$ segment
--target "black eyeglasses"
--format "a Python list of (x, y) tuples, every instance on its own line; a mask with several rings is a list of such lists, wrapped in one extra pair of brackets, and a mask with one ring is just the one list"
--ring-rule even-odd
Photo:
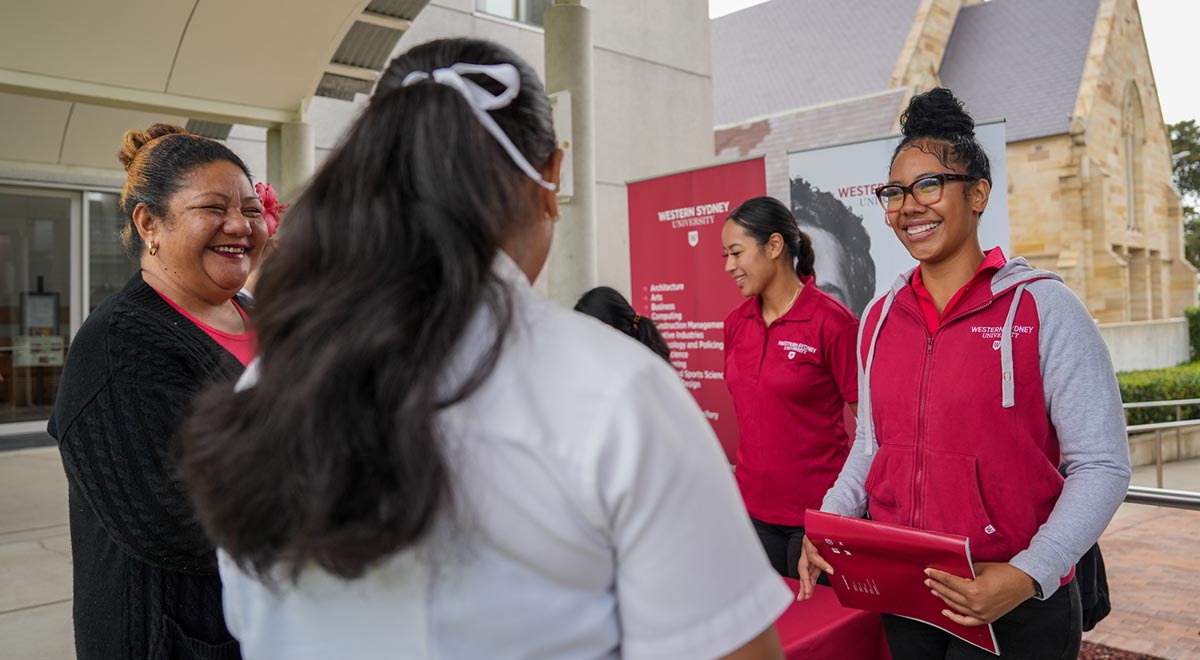
[(922, 206), (926, 206), (937, 203), (942, 199), (945, 181), (975, 181), (979, 178), (967, 175), (951, 173), (940, 173), (923, 177), (918, 179), (908, 186), (902, 186), (894, 184), (882, 186), (875, 190), (875, 194), (886, 211), (890, 213), (898, 213), (903, 206), (906, 194), (911, 194), (915, 201)]

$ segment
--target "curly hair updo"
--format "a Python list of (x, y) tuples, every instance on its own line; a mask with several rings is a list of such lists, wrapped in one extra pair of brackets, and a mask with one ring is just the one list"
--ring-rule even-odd
[(962, 168), (968, 176), (992, 183), (989, 158), (975, 134), (975, 121), (964, 109), (963, 104), (949, 89), (939, 87), (912, 97), (900, 120), (903, 138), (894, 151), (891, 162), (904, 150), (911, 147), (918, 147), (934, 156), (948, 169)]

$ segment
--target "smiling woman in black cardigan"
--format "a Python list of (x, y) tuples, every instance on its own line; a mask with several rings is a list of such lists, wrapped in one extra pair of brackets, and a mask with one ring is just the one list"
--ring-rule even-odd
[(222, 144), (189, 134), (177, 127), (156, 124), (146, 131), (128, 133), (120, 157), (130, 176), (121, 200), (129, 222), (122, 235), (128, 252), (141, 266), (141, 271), (89, 316), (72, 343), (48, 430), (58, 441), (69, 485), (70, 526), (74, 569), (74, 623), (77, 659), (184, 659), (223, 660), (240, 657), (238, 645), (225, 626), (214, 550), (197, 522), (188, 495), (177, 477), (171, 442), (193, 397), (206, 386), (238, 377), (255, 351), (255, 340), (241, 304), (234, 298), (261, 253), (268, 232), (261, 205), (244, 164)]

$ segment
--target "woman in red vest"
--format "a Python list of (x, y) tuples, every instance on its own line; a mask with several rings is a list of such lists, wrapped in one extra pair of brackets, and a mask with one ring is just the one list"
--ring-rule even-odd
[[(1023, 258), (1008, 260), (998, 247), (983, 251), (976, 232), (991, 192), (990, 161), (974, 135), (974, 122), (949, 90), (939, 88), (913, 98), (901, 119), (903, 137), (892, 158), (889, 183), (876, 191), (891, 227), (920, 266), (900, 276), (887, 294), (866, 309), (859, 335), (861, 409), (855, 444), (838, 480), (824, 499), (822, 510), (849, 516), (869, 514), (873, 520), (968, 536), (976, 574), (974, 581), (927, 568), (928, 597), (942, 600), (946, 619), (968, 626), (992, 624), (1004, 658), (1076, 658), (1081, 640), (1080, 594), (1073, 576), (1076, 562), (1097, 540), (1125, 495), (1131, 471), (1121, 401), (1108, 352), (1086, 308), (1056, 274), (1031, 268)], [(938, 629), (909, 619), (883, 615), (888, 642), (895, 659), (994, 657)], [(811, 594), (813, 577), (830, 569), (806, 538), (801, 563), (801, 599)], [(1066, 481), (1058, 471), (1060, 458), (1066, 467)]]
[(725, 377), (735, 405), (740, 435), (735, 475), (745, 504), (769, 558), (779, 574), (793, 577), (800, 556), (805, 510), (818, 507), (824, 494), (834, 482), (849, 450), (849, 439), (843, 420), (845, 404), (857, 402), (857, 382), (854, 352), (857, 318), (841, 303), (814, 284), (814, 255), (811, 239), (800, 230), (792, 213), (775, 198), (759, 197), (744, 202), (728, 218), (722, 232), (726, 268), (747, 300), (725, 319)]

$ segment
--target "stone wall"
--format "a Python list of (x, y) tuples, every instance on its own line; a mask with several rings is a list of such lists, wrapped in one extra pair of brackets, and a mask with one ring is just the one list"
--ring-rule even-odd
[(1190, 348), (1187, 321), (1183, 318), (1150, 321), (1104, 324), (1098, 326), (1113, 363), (1114, 368), (1117, 372), (1146, 369), (1173, 367), (1190, 359)]
[(932, 88), (939, 83), (937, 72), (941, 66), (942, 59), (952, 33), (959, 10), (963, 4), (962, 0), (923, 0), (918, 8), (912, 27), (907, 37), (888, 85), (892, 89), (906, 88), (910, 90), (920, 90)]
[(1026, 256), (1034, 265), (1059, 272), (1097, 320), (1104, 323), (1157, 320), (1182, 316), (1183, 308), (1196, 304), (1196, 271), (1183, 257), (1183, 228), (1179, 198), (1171, 186), (1171, 149), (1166, 127), (1163, 122), (1138, 13), (1133, 0), (1102, 0), (1070, 133), (1011, 143), (1007, 146), (1011, 242), (1013, 254)]
[[(1163, 463), (1200, 458), (1200, 427), (1193, 427), (1185, 429), (1161, 431)], [(1156, 465), (1157, 461), (1157, 441), (1154, 433), (1132, 434), (1129, 439), (1132, 466)]]
[(1182, 220), (1178, 196), (1171, 187), (1171, 149), (1167, 129), (1163, 121), (1139, 15), (1134, 0), (1103, 0), (1076, 110), (1076, 134), (1078, 174), (1097, 199), (1084, 201), (1083, 241), (1090, 253), (1086, 301), (1095, 318), (1103, 322), (1138, 321), (1180, 316), (1185, 307), (1196, 304), (1195, 270), (1182, 256)]
[(1070, 135), (1059, 135), (1007, 144), (1007, 176), (1011, 251), (1015, 255), (1025, 256), (1034, 266), (1059, 272), (1071, 287), (1079, 294), (1086, 285), (1080, 249), (1083, 212), (1076, 166), (1073, 162), (1073, 148)]

